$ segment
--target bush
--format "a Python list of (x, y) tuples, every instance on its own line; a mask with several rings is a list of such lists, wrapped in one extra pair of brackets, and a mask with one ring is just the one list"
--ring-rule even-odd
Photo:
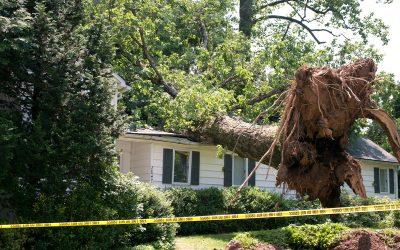
[(247, 249), (251, 249), (255, 247), (259, 244), (259, 241), (257, 239), (253, 238), (249, 232), (245, 232), (247, 233), (240, 233), (236, 235), (233, 239), (239, 241), (242, 248)]
[[(256, 187), (247, 187), (243, 189), (240, 195), (236, 198), (237, 188), (232, 187), (227, 189), (207, 188), (208, 189), (195, 190), (187, 188), (171, 188), (166, 191), (167, 197), (171, 199), (171, 203), (174, 208), (174, 213), (176, 217), (187, 216), (193, 216), (223, 214), (244, 213), (275, 211), (276, 204), (283, 201), (278, 194), (261, 190)], [(179, 234), (185, 235), (192, 234), (199, 234), (223, 232), (230, 232), (244, 230), (256, 230), (268, 228), (275, 228), (282, 225), (282, 219), (267, 219), (239, 220), (216, 221), (206, 222), (180, 223)]]
[[(60, 203), (51, 197), (39, 197), (33, 208), (32, 216), (36, 215), (37, 219), (28, 221), (21, 220), (20, 222), (44, 222), (67, 221), (106, 220), (160, 217), (173, 217), (172, 208), (161, 192), (150, 186), (139, 182), (132, 176), (127, 176), (120, 174), (115, 174), (105, 181), (102, 192), (97, 188), (86, 183), (76, 185), (64, 199), (64, 203)], [(0, 234), (0, 239), (7, 237), (8, 242), (3, 242), (3, 249), (107, 249), (125, 248), (141, 244), (151, 243), (157, 249), (172, 249), (176, 226), (175, 224), (148, 224), (146, 225), (126, 225), (104, 226), (78, 227), (52, 228), (25, 229), (23, 235)], [(20, 244), (16, 246), (14, 242), (19, 240)]]
[[(282, 208), (280, 208), (284, 211), (305, 210), (314, 209), (318, 209), (322, 208), (320, 203), (319, 200), (310, 201), (305, 197), (301, 197), (303, 198), (295, 199), (289, 199), (285, 200), (282, 204)], [(316, 216), (310, 216), (290, 217), (286, 217), (285, 219), (286, 225), (293, 224), (301, 225), (306, 224), (318, 224), (323, 223), (329, 220), (329, 216), (327, 215), (320, 215)]]
[[(220, 214), (226, 213), (225, 212), (223, 204), (224, 204), (222, 190), (215, 188), (211, 188), (199, 190), (195, 190), (188, 188), (171, 188), (166, 191), (167, 198), (171, 200), (171, 204), (174, 209), (174, 213), (176, 217), (189, 216)], [(181, 223), (178, 232), (183, 235), (207, 233), (215, 233), (223, 231), (224, 226), (222, 221), (212, 221), (208, 222), (192, 222)]]
[(342, 224), (337, 223), (333, 223), (327, 222), (327, 223), (316, 225), (311, 225), (307, 224), (302, 226), (290, 225), (284, 228), (288, 235), (289, 244), (295, 247), (302, 249), (326, 249), (337, 241), (342, 232), (348, 228)]
[[(350, 227), (366, 227), (379, 228), (390, 227), (394, 226), (394, 211), (387, 212), (378, 212), (358, 213), (354, 213), (342, 214), (339, 221)], [(349, 193), (344, 192), (341, 196), (341, 203), (343, 207), (354, 206), (361, 206), (382, 204), (394, 202), (387, 198), (379, 198), (375, 197), (361, 198), (357, 196), (350, 195)]]

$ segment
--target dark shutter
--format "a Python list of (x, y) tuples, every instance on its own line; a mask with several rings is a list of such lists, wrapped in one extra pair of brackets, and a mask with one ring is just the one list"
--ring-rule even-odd
[(232, 156), (228, 154), (225, 154), (224, 157), (224, 186), (227, 187), (232, 186)]
[(199, 180), (200, 162), (200, 152), (194, 151), (193, 150), (192, 154), (191, 179), (191, 185), (199, 185)]
[(395, 193), (394, 188), (394, 171), (393, 169), (389, 169), (389, 186), (390, 194), (394, 194)]
[(374, 187), (375, 193), (380, 193), (380, 189), (379, 176), (379, 168), (374, 168)]
[(169, 149), (165, 148), (163, 150), (163, 166), (162, 179), (162, 183), (167, 184), (171, 184), (172, 182), (172, 177), (173, 159), (173, 149)]
[[(251, 159), (248, 159), (248, 174), (250, 175), (251, 172), (254, 168), (256, 164), (256, 161)], [(256, 180), (256, 174), (254, 174), (249, 180), (248, 185), (253, 186), (255, 186)]]

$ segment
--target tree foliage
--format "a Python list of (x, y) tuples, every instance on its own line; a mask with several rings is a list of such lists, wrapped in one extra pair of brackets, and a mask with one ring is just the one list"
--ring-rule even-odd
[[(0, 221), (10, 223), (49, 222), (62, 221), (118, 219), (146, 216), (171, 216), (171, 209), (156, 190), (140, 186), (136, 179), (117, 176), (115, 140), (122, 130), (124, 120), (120, 111), (110, 103), (117, 87), (112, 75), (112, 62), (115, 50), (107, 23), (94, 15), (89, 2), (77, 1), (5, 1), (0, 2), (0, 158)], [(22, 230), (10, 236), (0, 232), (0, 248), (35, 249), (75, 249), (80, 248), (107, 249), (133, 245), (151, 240), (170, 243), (174, 234), (174, 226), (161, 225), (146, 228), (137, 226), (91, 228), (87, 231), (78, 228)], [(143, 206), (150, 211), (142, 211)]]
[[(98, 12), (107, 17), (113, 29), (114, 41), (118, 48), (116, 57), (113, 63), (116, 69), (132, 86), (132, 91), (125, 96), (126, 111), (131, 119), (131, 127), (146, 126), (169, 127), (178, 131), (190, 130), (205, 117), (212, 117), (219, 113), (227, 113), (241, 118), (246, 121), (251, 121), (261, 112), (272, 106), (292, 79), (294, 70), (304, 64), (316, 66), (329, 65), (336, 66), (361, 57), (372, 57), (378, 61), (382, 58), (373, 47), (366, 46), (369, 38), (374, 36), (381, 39), (383, 43), (387, 43), (387, 29), (382, 20), (376, 18), (371, 14), (362, 12), (360, 1), (284, 1), (246, 0), (237, 1), (225, 0), (186, 1), (167, 0), (126, 2), (121, 0), (95, 6)], [(196, 109), (208, 111), (202, 118), (179, 111), (189, 103)], [(271, 110), (264, 117), (263, 123), (278, 121), (279, 112)], [(230, 99), (229, 104), (215, 104), (215, 96), (221, 101)], [(324, 34), (326, 41), (322, 41), (321, 34)]]

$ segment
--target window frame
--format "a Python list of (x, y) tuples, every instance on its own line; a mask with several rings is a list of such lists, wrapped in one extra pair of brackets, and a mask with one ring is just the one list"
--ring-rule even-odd
[[(192, 172), (192, 150), (179, 150), (173, 149), (173, 156), (172, 175), (172, 179), (171, 184), (178, 185), (190, 185), (191, 176)], [(175, 168), (175, 157), (176, 151), (181, 152), (187, 152), (189, 153), (188, 162), (188, 166), (187, 181), (185, 182), (175, 182), (174, 178)]]
[[(234, 174), (235, 170), (234, 166), (235, 160), (233, 160), (237, 157), (238, 157), (242, 158), (242, 157), (238, 156), (240, 155), (235, 154), (231, 154), (232, 158), (232, 174), (231, 176), (232, 184), (231, 186), (235, 187), (239, 187), (243, 182), (240, 184), (239, 185), (235, 184), (234, 183)], [(243, 181), (247, 178), (249, 173), (248, 172), (248, 158), (243, 158), (244, 160), (245, 160), (245, 177)], [(248, 184), (247, 182), (245, 186), (248, 186)]]
[[(389, 169), (385, 168), (379, 168), (378, 166), (379, 172), (379, 194), (389, 194), (390, 192), (390, 185), (389, 181), (390, 183), (389, 176)], [(387, 172), (386, 173), (386, 181), (387, 181), (385, 186), (386, 186), (387, 191), (382, 191), (383, 184), (381, 180), (381, 171)]]

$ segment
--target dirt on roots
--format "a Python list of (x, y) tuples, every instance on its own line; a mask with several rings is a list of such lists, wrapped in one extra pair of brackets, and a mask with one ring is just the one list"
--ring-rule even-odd
[[(332, 250), (377, 250), (400, 249), (400, 235), (395, 235), (394, 237), (390, 238), (379, 233), (375, 232), (371, 232), (364, 230), (359, 230), (353, 232), (340, 241), (336, 246), (329, 249)], [(387, 241), (390, 241), (390, 243), (384, 241), (383, 238), (386, 238)]]
[(346, 150), (348, 143), (348, 134), (350, 128), (358, 118), (370, 118), (376, 120), (385, 130), (397, 159), (400, 159), (400, 141), (396, 126), (392, 119), (371, 100), (370, 96), (374, 89), (376, 66), (372, 59), (366, 59), (335, 69), (326, 67), (320, 68), (312, 68), (304, 66), (297, 70), (294, 81), (286, 97), (285, 109), (282, 118), (277, 137), (282, 143), (282, 158), (279, 166), (276, 185), (287, 183), (288, 188), (296, 191), (302, 195), (307, 195), (312, 199), (319, 199), (324, 207), (335, 207), (340, 206), (340, 187), (346, 182), (356, 194), (362, 197), (366, 197), (366, 193), (362, 178), (360, 165)]

